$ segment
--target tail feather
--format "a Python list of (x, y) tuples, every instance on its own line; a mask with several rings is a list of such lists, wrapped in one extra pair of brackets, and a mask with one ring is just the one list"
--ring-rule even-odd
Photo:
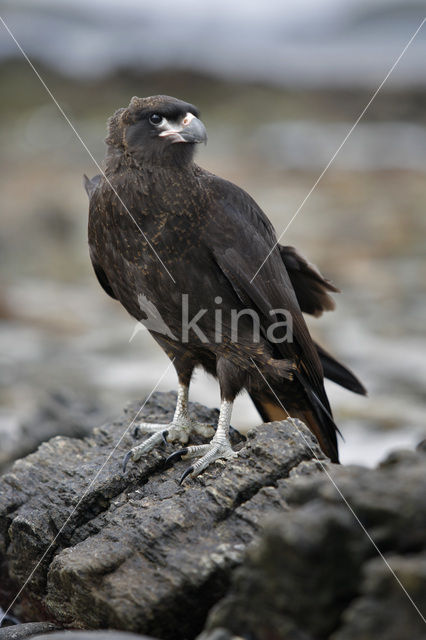
[[(334, 421), (325, 391), (324, 387), (322, 387), (322, 395), (324, 399), (320, 398), (313, 388), (310, 382), (302, 372), (296, 371), (295, 376), (303, 388), (307, 398), (307, 406), (301, 407), (301, 414), (307, 414), (307, 425), (313, 432), (316, 436), (324, 452), (334, 463), (339, 461), (338, 453), (337, 434), (342, 435)], [(296, 411), (300, 408), (296, 406)]]
[[(282, 406), (277, 399), (267, 388), (261, 391), (251, 390), (250, 396), (256, 408), (264, 422), (282, 421), (291, 418), (296, 418), (302, 421), (311, 431), (316, 437), (324, 453), (334, 462), (338, 462), (338, 455), (336, 435), (336, 428), (333, 421), (325, 415), (320, 420), (315, 411), (310, 409), (307, 405), (303, 408), (291, 406), (284, 409), (285, 401)], [(329, 429), (324, 430), (324, 422), (334, 429), (334, 436), (332, 435), (331, 440), (328, 435)]]
[[(281, 397), (276, 382), (272, 385), (277, 396), (266, 387), (260, 390), (251, 390), (250, 395), (252, 400), (264, 422), (285, 420), (290, 417), (297, 418), (304, 422), (316, 437), (324, 453), (334, 462), (339, 462), (338, 453), (337, 434), (342, 435), (334, 421), (324, 388), (316, 387), (320, 393), (320, 397), (305, 374), (298, 370), (294, 375), (298, 382), (299, 392), (290, 397), (287, 386), (286, 396)], [(315, 344), (323, 367), (325, 377), (358, 394), (365, 395), (366, 391), (364, 387), (354, 374), (319, 345)]]
[(346, 367), (327, 352), (324, 348), (317, 344), (316, 347), (323, 367), (324, 377), (355, 393), (362, 395), (367, 395), (367, 392), (365, 388), (358, 378)]
[[(339, 463), (338, 445), (336, 436), (337, 428), (333, 420), (323, 415), (320, 419), (315, 411), (307, 409), (299, 410), (296, 409), (291, 412), (292, 417), (300, 419), (310, 430), (314, 434), (318, 441), (322, 451), (329, 457), (332, 462)], [(332, 437), (327, 433), (328, 430)], [(327, 429), (324, 428), (326, 425)]]

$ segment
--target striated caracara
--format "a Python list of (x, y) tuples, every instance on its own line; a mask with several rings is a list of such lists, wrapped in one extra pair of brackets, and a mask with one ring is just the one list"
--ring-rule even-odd
[[(143, 442), (130, 450), (125, 459), (137, 460), (165, 438), (188, 445), (171, 456), (192, 458), (192, 463), (181, 478), (197, 475), (214, 460), (236, 456), (228, 439), (233, 401), (241, 390), (246, 389), (263, 419), (269, 421), (293, 417), (301, 419), (316, 436), (324, 452), (334, 461), (338, 461), (337, 431), (324, 387), (324, 375), (358, 394), (366, 391), (354, 375), (311, 339), (302, 312), (316, 315), (335, 306), (329, 293), (338, 290), (291, 247), (278, 245), (271, 223), (253, 199), (239, 187), (199, 167), (193, 159), (196, 144), (207, 141), (206, 131), (195, 106), (168, 96), (155, 96), (146, 98), (133, 98), (127, 108), (120, 109), (110, 118), (105, 173), (85, 182), (90, 201), (89, 224), (90, 255), (97, 278), (106, 292), (119, 301), (133, 317), (147, 324), (152, 335), (172, 360), (177, 372), (179, 384), (177, 405), (172, 423), (165, 425), (142, 423), (138, 429), (151, 435)], [(193, 370), (199, 365), (219, 380), (221, 398), (220, 413), (216, 430), (192, 420), (188, 414), (188, 390)], [(191, 430), (212, 437), (209, 444), (194, 446), (187, 444)]]

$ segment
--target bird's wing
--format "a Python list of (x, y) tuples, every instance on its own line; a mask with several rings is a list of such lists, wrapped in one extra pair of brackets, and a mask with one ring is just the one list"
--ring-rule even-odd
[(93, 255), (92, 251), (89, 251), (93, 268), (94, 268), (95, 274), (97, 278), (99, 283), (104, 290), (108, 295), (114, 299), (118, 299), (114, 292), (104, 271), (100, 265), (97, 262)]
[[(233, 286), (237, 294), (243, 292), (245, 298), (249, 298), (254, 308), (258, 310), (265, 329), (276, 321), (276, 316), (270, 313), (271, 309), (285, 309), (291, 314), (293, 325), (293, 344), (288, 341), (275, 345), (284, 358), (293, 358), (299, 361), (299, 373), (303, 386), (307, 386), (307, 394), (315, 396), (326, 412), (331, 413), (328, 401), (323, 385), (323, 371), (317, 352), (306, 325), (293, 287), (281, 256), (278, 246), (275, 247), (257, 275), (252, 279), (255, 272), (276, 242), (275, 234), (271, 224), (255, 202), (247, 193), (225, 180), (209, 177), (210, 191), (212, 195), (212, 214), (205, 230), (206, 242), (211, 248), (218, 265)], [(217, 233), (210, 225), (221, 228), (221, 234)]]
[(279, 250), (297, 297), (301, 310), (306, 313), (319, 317), (323, 311), (333, 310), (335, 307), (335, 302), (328, 292), (340, 292), (331, 282), (323, 277), (315, 265), (311, 264), (292, 247), (279, 245)]
[[(257, 275), (255, 280), (251, 283), (252, 262), (247, 260), (248, 246), (245, 247), (245, 255), (240, 252), (243, 248), (238, 246), (223, 248), (216, 246), (212, 251), (217, 264), (230, 283), (241, 302), (258, 312), (263, 335), (268, 334), (268, 330), (276, 323), (283, 320), (278, 310), (283, 310), (291, 315), (292, 325), (292, 341), (271, 342), (282, 358), (294, 361), (298, 368), (297, 376), (309, 397), (330, 415), (330, 409), (323, 385), (323, 372), (316, 348), (310, 336), (287, 274), (280, 273), (280, 269), (276, 267), (276, 256), (270, 255), (270, 264), (264, 267), (264, 273)], [(279, 338), (279, 334), (274, 330), (274, 335)], [(248, 250), (253, 254), (252, 247)]]
[(108, 295), (114, 299), (117, 299), (107, 277), (96, 256), (96, 248), (92, 238), (91, 237), (91, 229), (93, 222), (93, 218), (97, 216), (95, 212), (100, 204), (101, 192), (100, 187), (102, 179), (101, 175), (97, 175), (90, 179), (84, 174), (84, 186), (89, 199), (89, 252), (91, 260), (97, 279), (101, 286)]
[(87, 194), (90, 200), (91, 197), (99, 185), (101, 181), (102, 176), (99, 174), (95, 175), (92, 179), (88, 178), (88, 176), (84, 174), (83, 178), (84, 180), (84, 186)]
[[(299, 348), (306, 364), (311, 369), (314, 378), (322, 379), (322, 372), (320, 363), (301, 311), (294, 289), (282, 259), (278, 245), (274, 247), (276, 238), (272, 225), (252, 198), (244, 191), (231, 183), (219, 178), (210, 181), (211, 205), (212, 211), (204, 229), (205, 241), (212, 251), (217, 262), (238, 293), (243, 291), (246, 300), (247, 296), (264, 319), (264, 323), (271, 324), (275, 321), (270, 309), (285, 309), (291, 313), (294, 329), (295, 347), (286, 342), (282, 349)], [(255, 277), (256, 271), (273, 247), (272, 252)]]
[[(321, 274), (315, 265), (311, 264), (292, 247), (279, 245), (281, 256), (288, 273), (302, 312), (308, 313), (318, 318), (323, 312), (335, 309), (335, 303), (328, 292), (340, 292), (338, 288)], [(356, 376), (345, 366), (337, 360), (317, 343), (316, 348), (321, 361), (325, 377), (355, 393), (366, 396), (366, 389)]]
[[(218, 266), (233, 288), (240, 301), (257, 311), (264, 335), (277, 320), (277, 314), (270, 310), (283, 309), (292, 316), (292, 341), (270, 342), (280, 357), (292, 360), (297, 366), (295, 377), (305, 393), (305, 408), (309, 407), (316, 417), (314, 431), (319, 434), (328, 454), (334, 461), (338, 460), (336, 434), (338, 430), (333, 420), (330, 407), (324, 386), (324, 374), (317, 350), (308, 330), (293, 287), (283, 261), (272, 225), (255, 202), (247, 193), (227, 181), (209, 176), (208, 180), (211, 199), (210, 214), (207, 218), (203, 232), (205, 245), (212, 253)], [(269, 252), (269, 256), (258, 273), (253, 277)]]

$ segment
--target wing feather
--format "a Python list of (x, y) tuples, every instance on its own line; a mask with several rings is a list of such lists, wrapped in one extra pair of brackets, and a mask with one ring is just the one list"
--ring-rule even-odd
[(339, 292), (332, 282), (322, 276), (316, 266), (310, 263), (302, 256), (297, 251), (294, 247), (279, 245), (279, 250), (297, 297), (301, 310), (306, 313), (319, 317), (323, 312), (335, 309), (335, 302), (328, 292)]

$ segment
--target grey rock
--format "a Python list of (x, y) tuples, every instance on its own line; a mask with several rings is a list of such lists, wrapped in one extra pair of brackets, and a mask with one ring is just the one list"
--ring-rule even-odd
[(13, 429), (0, 426), (0, 436), (2, 444), (0, 455), (0, 470), (5, 471), (13, 461), (32, 452), (43, 442), (57, 435), (62, 435), (81, 438), (87, 435), (93, 430), (93, 424), (98, 424), (102, 421), (100, 409), (89, 402), (80, 400), (70, 393), (57, 390), (45, 395), (39, 402), (33, 412), (27, 414), (24, 418), (20, 419)]
[[(39, 637), (39, 634), (43, 633), (47, 633), (50, 631), (54, 631), (59, 627), (51, 623), (41, 622), (37, 622), (35, 623), (29, 623), (0, 628), (0, 640), (26, 640), (30, 638)], [(50, 635), (45, 637), (51, 637)]]
[(222, 628), (217, 628), (209, 632), (205, 632), (201, 634), (198, 638), (198, 640), (238, 640), (234, 634), (227, 630)]
[(112, 640), (156, 640), (147, 636), (142, 636), (134, 633), (108, 630), (101, 630), (97, 631), (64, 631), (57, 633), (52, 633), (35, 636), (34, 640)]
[(423, 620), (374, 546), (378, 547), (412, 599), (425, 616), (426, 588), (426, 458), (423, 447), (416, 452), (395, 452), (376, 470), (357, 467), (326, 466), (326, 474), (309, 473), (317, 462), (304, 462), (286, 479), (278, 480), (276, 490), (286, 501), (289, 512), (269, 520), (259, 541), (250, 548), (242, 564), (234, 573), (229, 593), (210, 612), (202, 640), (212, 640), (211, 632), (217, 628), (223, 628), (236, 635), (257, 640), (326, 640), (397, 640), (426, 638), (426, 628)]
[[(0, 551), (4, 577), (18, 586), (30, 579), (19, 609), (21, 620), (37, 619), (41, 611), (64, 626), (90, 629), (111, 628), (143, 633), (165, 639), (194, 638), (202, 629), (208, 610), (226, 593), (232, 569), (240, 563), (247, 548), (262, 529), (266, 516), (288, 510), (285, 488), (276, 486), (302, 463), (314, 457), (324, 458), (309, 430), (298, 421), (298, 429), (288, 422), (264, 425), (250, 433), (245, 444), (239, 443), (240, 454), (236, 460), (211, 466), (203, 475), (180, 486), (177, 482), (189, 462), (179, 462), (169, 469), (164, 468), (164, 458), (175, 449), (172, 445), (160, 447), (129, 467), (124, 476), (121, 470), (123, 455), (135, 443), (131, 433), (135, 419), (168, 422), (172, 417), (176, 399), (175, 394), (155, 394), (143, 409), (136, 405), (129, 408), (123, 419), (96, 429), (90, 437), (81, 440), (57, 437), (41, 445), (38, 451), (16, 462), (0, 482)], [(193, 404), (190, 411), (199, 420), (215, 424), (217, 412)], [(317, 462), (300, 474), (317, 473)]]
[[(401, 582), (403, 589), (380, 558), (373, 559), (365, 565), (362, 595), (354, 600), (344, 613), (342, 627), (333, 635), (331, 640), (397, 640), (405, 638), (412, 640), (424, 640), (426, 636), (426, 553), (405, 556), (389, 555), (387, 560)], [(416, 611), (409, 597), (420, 610)]]

